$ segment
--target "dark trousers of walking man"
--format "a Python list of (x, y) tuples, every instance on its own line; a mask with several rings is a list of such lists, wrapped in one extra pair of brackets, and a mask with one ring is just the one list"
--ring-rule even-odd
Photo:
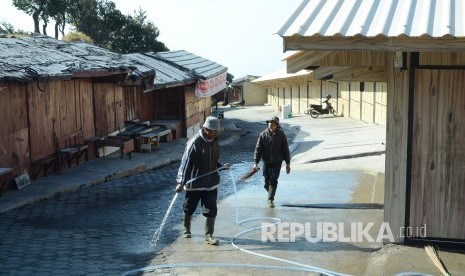
[(274, 197), (276, 193), (278, 183), (278, 179), (280, 174), (281, 167), (281, 163), (277, 163), (275, 164), (264, 164), (263, 169), (263, 174), (265, 182), (264, 188), (268, 191), (268, 200), (273, 201), (274, 201)]
[(280, 129), (279, 118), (276, 116), (267, 121), (268, 126), (267, 129), (261, 132), (257, 140), (254, 155), (254, 165), (252, 169), (254, 171), (259, 171), (258, 164), (263, 159), (263, 174), (265, 182), (264, 188), (268, 191), (268, 204), (270, 208), (274, 208), (274, 198), (275, 196), (282, 163), (286, 161), (286, 173), (289, 174), (291, 169), (290, 164), (290, 151), (285, 133)]

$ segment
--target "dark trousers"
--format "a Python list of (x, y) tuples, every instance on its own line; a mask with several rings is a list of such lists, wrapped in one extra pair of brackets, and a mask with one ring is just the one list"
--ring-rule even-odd
[(219, 190), (215, 189), (211, 191), (187, 191), (185, 195), (185, 199), (184, 203), (183, 208), (185, 214), (191, 216), (193, 215), (200, 200), (202, 209), (202, 214), (206, 217), (217, 217), (217, 196)]
[(268, 199), (270, 200), (274, 200), (274, 197), (277, 189), (279, 174), (280, 176), (281, 164), (282, 163), (277, 163), (273, 164), (264, 164), (263, 167), (263, 174), (265, 182), (264, 188), (268, 191)]

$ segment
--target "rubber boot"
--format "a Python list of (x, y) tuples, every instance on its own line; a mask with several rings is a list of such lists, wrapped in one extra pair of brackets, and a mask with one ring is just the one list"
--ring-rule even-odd
[(184, 214), (184, 230), (183, 234), (184, 238), (191, 238), (191, 230), (190, 232), (191, 226), (191, 216)]
[(271, 208), (275, 208), (275, 206), (273, 200), (268, 200), (268, 207)]
[(268, 191), (268, 204), (269, 208), (273, 208), (275, 207), (274, 204), (274, 197), (276, 192), (276, 188), (278, 187), (274, 186), (271, 186), (270, 184)]
[(214, 231), (215, 217), (208, 217), (206, 218), (205, 231), (205, 243), (212, 245), (217, 245), (219, 244), (219, 240), (212, 237)]

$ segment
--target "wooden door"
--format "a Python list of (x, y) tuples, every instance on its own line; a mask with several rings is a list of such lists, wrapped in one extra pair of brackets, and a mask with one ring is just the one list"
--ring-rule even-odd
[(410, 226), (414, 232), (421, 227), (425, 228), (426, 237), (461, 239), (465, 239), (465, 83), (465, 70), (430, 70), (423, 69), (415, 71), (414, 90), (414, 105), (412, 141), (412, 149), (410, 217)]
[(96, 135), (101, 136), (105, 136), (123, 127), (124, 125), (124, 106), (122, 88), (110, 83), (94, 83), (94, 98), (95, 120)]

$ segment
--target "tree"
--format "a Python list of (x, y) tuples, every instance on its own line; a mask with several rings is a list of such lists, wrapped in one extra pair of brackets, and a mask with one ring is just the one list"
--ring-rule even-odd
[(14, 26), (9, 23), (5, 21), (0, 21), (0, 34), (5, 35), (3, 34), (7, 34), (14, 33)]
[(66, 24), (71, 4), (75, 1), (69, 0), (48, 0), (48, 4), (44, 13), (55, 21), (54, 30), (55, 34), (55, 38), (58, 39), (60, 32), (63, 37), (64, 35), (64, 31)]
[(133, 16), (126, 16), (126, 21), (122, 29), (116, 31), (115, 36), (112, 40), (110, 46), (111, 50), (121, 53), (148, 52), (152, 52), (167, 51), (168, 49), (163, 43), (157, 40), (159, 33), (159, 29), (151, 22), (146, 22), (147, 17), (146, 12), (141, 9)]
[(94, 42), (97, 45), (116, 52), (122, 53), (158, 51), (167, 51), (168, 49), (163, 43), (157, 40), (159, 34), (159, 30), (152, 22), (148, 22), (146, 12), (141, 9), (133, 15), (123, 15), (116, 7), (115, 3), (109, 0), (13, 0), (14, 6), (32, 16), (34, 20), (34, 33), (40, 33), (39, 24), (39, 20), (43, 20), (43, 34), (47, 35), (46, 29), (50, 20), (55, 20), (55, 38), (58, 38), (60, 32), (64, 37), (64, 29), (67, 23), (75, 27), (75, 30), (89, 36)]
[(34, 33), (40, 33), (40, 19), (43, 23), (42, 28), (42, 33), (47, 36), (47, 28), (48, 24), (51, 19), (55, 20), (55, 38), (58, 38), (59, 30), (64, 34), (64, 29), (68, 7), (72, 0), (13, 0), (13, 4), (14, 6), (32, 16), (34, 21)]
[(0, 21), (0, 35), (9, 35), (20, 36), (24, 36), (31, 35), (26, 32), (22, 30), (16, 30), (13, 25), (5, 21)]
[(158, 29), (152, 22), (146, 22), (147, 19), (146, 12), (140, 9), (134, 16), (130, 15), (125, 16), (118, 10), (113, 2), (106, 0), (78, 0), (73, 3), (69, 10), (69, 22), (75, 26), (77, 31), (81, 32), (91, 37), (97, 45), (116, 52), (123, 53), (139, 52), (158, 51), (167, 51), (168, 49), (163, 43), (157, 40), (159, 33)]
[(40, 33), (39, 22), (42, 13), (46, 7), (47, 1), (49, 0), (13, 0), (13, 5), (20, 10), (21, 10), (32, 16), (34, 21), (34, 33)]
[(113, 2), (105, 0), (78, 0), (71, 5), (69, 11), (69, 22), (75, 26), (77, 31), (84, 33), (92, 38), (97, 45), (107, 48), (109, 48), (109, 40), (111, 40), (115, 33), (115, 31), (122, 28), (125, 22), (125, 16), (118, 10)]

